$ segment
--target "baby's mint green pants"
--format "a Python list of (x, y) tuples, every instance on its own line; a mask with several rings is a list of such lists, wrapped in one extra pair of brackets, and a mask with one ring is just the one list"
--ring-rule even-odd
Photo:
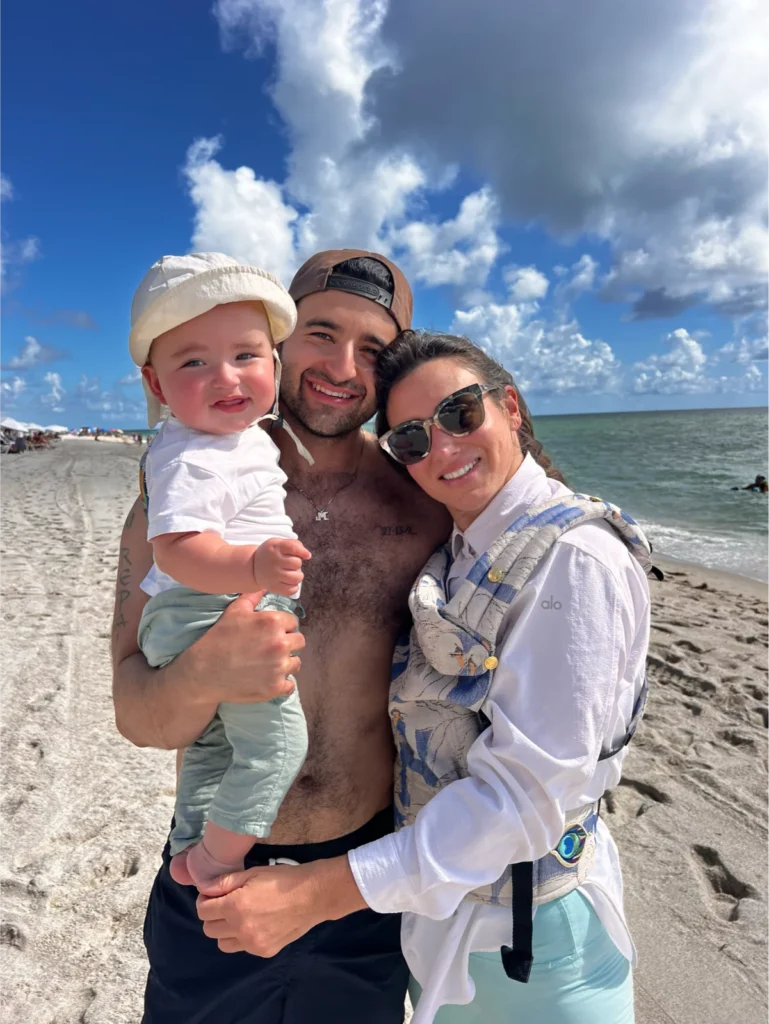
[[(170, 839), (172, 856), (200, 840), (208, 819), (233, 832), (261, 837), (268, 835), (281, 803), (303, 764), (307, 751), (307, 728), (296, 688), (291, 695), (260, 703), (223, 703), (201, 737), (185, 750), (177, 790), (174, 827)], [(139, 646), (152, 667), (162, 667), (206, 633), (237, 595), (209, 595), (179, 586), (152, 597), (145, 607), (139, 627)], [(302, 608), (293, 599), (267, 593), (256, 610), (281, 610), (303, 617)]]

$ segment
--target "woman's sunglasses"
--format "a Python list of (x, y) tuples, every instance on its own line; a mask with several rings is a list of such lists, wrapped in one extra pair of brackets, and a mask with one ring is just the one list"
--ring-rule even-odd
[(431, 428), (434, 424), (447, 434), (456, 437), (467, 436), (479, 428), (485, 420), (484, 395), (489, 392), (499, 390), (500, 386), (473, 384), (456, 391), (441, 401), (430, 418), (423, 420), (408, 420), (394, 427), (379, 439), (379, 444), (393, 459), (405, 466), (412, 465), (422, 460), (429, 454), (431, 446)]

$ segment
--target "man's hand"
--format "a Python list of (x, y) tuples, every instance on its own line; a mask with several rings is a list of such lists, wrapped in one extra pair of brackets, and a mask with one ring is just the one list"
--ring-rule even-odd
[(357, 887), (346, 856), (294, 866), (258, 867), (219, 878), (208, 891), (212, 894), (198, 896), (197, 909), (206, 935), (216, 940), (221, 951), (228, 953), (244, 951), (260, 957), (271, 957), (323, 921), (337, 919), (367, 906)]
[(297, 618), (289, 613), (274, 611), (253, 611), (265, 592), (243, 594), (231, 603), (214, 626), (194, 645), (194, 689), (198, 699), (216, 704), (224, 701), (236, 703), (259, 702), (290, 694), (295, 686), (285, 677), (298, 674), (302, 665), (298, 653), (305, 647), (304, 637), (297, 631)]
[(258, 546), (253, 558), (253, 569), (256, 585), (271, 592), (288, 597), (293, 596), (303, 581), (302, 561), (310, 558), (311, 554), (299, 540), (284, 538), (271, 538)]

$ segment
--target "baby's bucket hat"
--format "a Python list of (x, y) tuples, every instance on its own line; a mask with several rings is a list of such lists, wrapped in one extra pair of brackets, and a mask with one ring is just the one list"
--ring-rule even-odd
[[(162, 334), (222, 304), (241, 301), (258, 301), (263, 303), (269, 321), (274, 345), (282, 342), (293, 332), (296, 322), (296, 305), (283, 285), (271, 274), (258, 268), (241, 264), (231, 257), (214, 251), (177, 256), (165, 256), (152, 265), (135, 292), (131, 309), (130, 353), (135, 364), (141, 367), (146, 363), (153, 340)], [(143, 379), (149, 426), (154, 427), (162, 417), (164, 410)]]

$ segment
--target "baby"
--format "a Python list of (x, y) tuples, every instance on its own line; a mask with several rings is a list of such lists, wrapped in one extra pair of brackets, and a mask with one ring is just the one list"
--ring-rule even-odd
[[(142, 369), (150, 426), (156, 425), (166, 407), (169, 414), (145, 455), (144, 484), (153, 566), (140, 586), (150, 596), (139, 626), (139, 644), (152, 667), (165, 665), (200, 637), (240, 593), (268, 590), (257, 608), (305, 614), (298, 603), (303, 561), (311, 555), (297, 539), (284, 508), (286, 476), (278, 466), (279, 450), (258, 421), (276, 417), (280, 362), (275, 346), (294, 330), (297, 309), (287, 291), (273, 276), (216, 252), (165, 257), (153, 265), (137, 289), (132, 306), (131, 356)], [(288, 696), (261, 703), (221, 704), (203, 735), (184, 754), (178, 783), (174, 826), (170, 836), (171, 874), (179, 884), (195, 884), (202, 892), (216, 876), (241, 868), (255, 837), (267, 837), (281, 803), (305, 759), (308, 732), (296, 689)]]

